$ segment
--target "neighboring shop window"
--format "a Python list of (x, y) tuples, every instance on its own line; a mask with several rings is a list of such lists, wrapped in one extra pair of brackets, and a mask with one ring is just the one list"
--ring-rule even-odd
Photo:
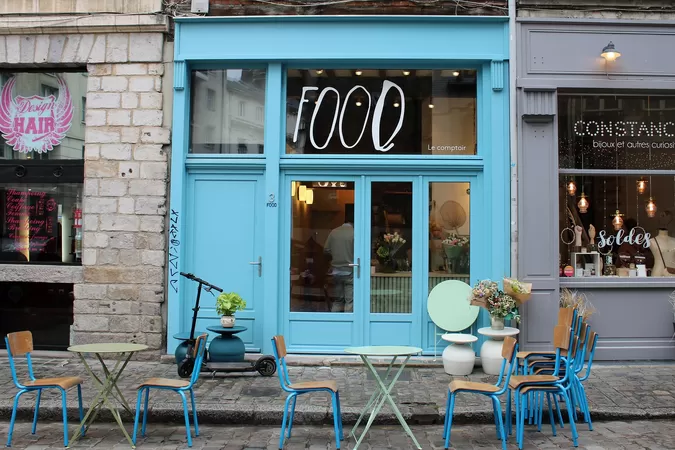
[(476, 106), (477, 94), (475, 70), (379, 70), (319, 69), (311, 70), (289, 69), (287, 82), (286, 137), (286, 154), (355, 154), (476, 155)]
[[(262, 154), (264, 150), (264, 116), (256, 111), (263, 111), (265, 101), (266, 73), (265, 69), (228, 69), (224, 70), (194, 70), (191, 76), (191, 90), (190, 153), (201, 154)], [(251, 145), (242, 145), (241, 141)]]
[(600, 94), (562, 94), (558, 96), (559, 114), (559, 133), (560, 274), (564, 277), (636, 276), (641, 277), (675, 276), (675, 96), (664, 95)]
[(82, 222), (81, 200), (84, 171), (83, 161), (85, 126), (81, 120), (87, 88), (87, 77), (79, 73), (1, 73), (0, 78), (0, 262), (9, 263), (64, 264), (81, 264)]

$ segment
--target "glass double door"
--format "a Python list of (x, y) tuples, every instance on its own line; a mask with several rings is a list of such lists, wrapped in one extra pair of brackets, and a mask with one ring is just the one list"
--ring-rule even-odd
[[(288, 230), (287, 258), (289, 270), (287, 275), (284, 330), (290, 350), (297, 352), (339, 352), (350, 345), (408, 345), (423, 346), (428, 325), (425, 302), (429, 291), (439, 282), (450, 278), (469, 282), (469, 181), (435, 181), (422, 177), (341, 176), (320, 178), (288, 175), (285, 179), (291, 196)], [(456, 243), (457, 256), (449, 259), (443, 243)]]

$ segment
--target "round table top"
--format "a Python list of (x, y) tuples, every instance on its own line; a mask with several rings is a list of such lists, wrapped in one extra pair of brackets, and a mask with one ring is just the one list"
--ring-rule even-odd
[[(189, 331), (187, 332), (183, 332), (174, 334), (172, 338), (179, 340), (189, 340), (190, 338), (190, 332)], [(195, 339), (201, 335), (207, 333), (204, 331), (195, 331), (194, 333), (194, 337)]]
[(407, 346), (363, 346), (361, 347), (349, 347), (344, 349), (344, 353), (354, 354), (364, 356), (408, 356), (418, 354), (422, 352), (422, 348)]
[(83, 353), (123, 353), (143, 351), (148, 349), (149, 347), (143, 344), (123, 343), (95, 343), (91, 344), (86, 344), (70, 346), (67, 350), (72, 352)]
[(514, 336), (519, 334), (520, 330), (517, 328), (510, 327), (506, 327), (502, 330), (496, 330), (489, 327), (478, 328), (477, 332), (482, 335), (490, 337), (499, 337)]
[(241, 326), (228, 327), (216, 326), (210, 326), (206, 328), (209, 331), (223, 335), (240, 333), (239, 332), (247, 331), (247, 327)]
[(471, 295), (472, 288), (467, 284), (458, 280), (446, 280), (435, 286), (429, 294), (427, 304), (427, 310), (432, 321), (440, 328), (445, 331), (461, 331), (470, 327), (476, 320), (479, 313), (480, 307), (470, 304), (469, 296)]
[(477, 341), (479, 339), (475, 336), (470, 334), (454, 333), (447, 333), (442, 335), (442, 339), (449, 342), (462, 344), (465, 343), (472, 343)]

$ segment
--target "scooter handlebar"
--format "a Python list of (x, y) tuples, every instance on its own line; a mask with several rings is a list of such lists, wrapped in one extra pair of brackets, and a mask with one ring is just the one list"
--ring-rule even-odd
[(204, 285), (211, 289), (213, 289), (219, 292), (221, 292), (224, 290), (202, 279), (197, 277), (191, 273), (180, 272), (180, 276), (181, 275), (189, 279)]

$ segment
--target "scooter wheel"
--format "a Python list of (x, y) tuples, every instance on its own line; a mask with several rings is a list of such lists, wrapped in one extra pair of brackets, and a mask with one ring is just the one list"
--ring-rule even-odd
[(186, 358), (178, 364), (178, 373), (179, 377), (184, 378), (190, 378), (192, 374), (194, 367), (194, 360)]
[(260, 358), (256, 361), (255, 368), (259, 373), (260, 375), (268, 377), (274, 375), (277, 369), (277, 365), (275, 359), (269, 356)]

